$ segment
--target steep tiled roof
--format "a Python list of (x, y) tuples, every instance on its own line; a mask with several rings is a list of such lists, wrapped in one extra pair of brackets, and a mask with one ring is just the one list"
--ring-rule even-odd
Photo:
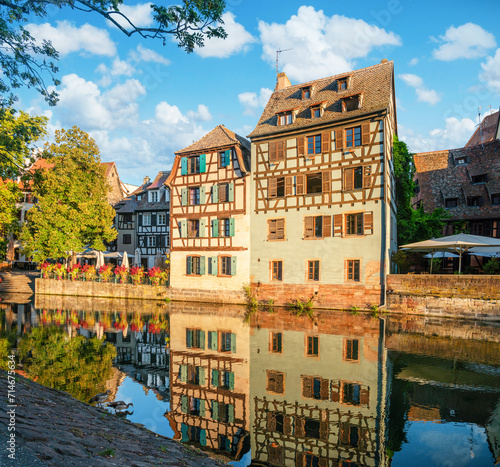
[(199, 151), (204, 151), (210, 149), (238, 144), (238, 143), (250, 151), (251, 144), (246, 138), (240, 136), (228, 129), (223, 125), (219, 125), (200, 139), (189, 146), (174, 153), (179, 155), (181, 154)]
[[(338, 90), (337, 86), (338, 78), (346, 78), (346, 73), (295, 85), (273, 92), (256, 127), (249, 136), (251, 138), (271, 134), (286, 132), (297, 129), (317, 126), (326, 123), (338, 121), (388, 109), (393, 89), (393, 62), (384, 60), (382, 63), (362, 69), (349, 72), (349, 85), (347, 90)], [(346, 97), (363, 93), (361, 107), (353, 111), (342, 112), (342, 99)], [(295, 120), (292, 124), (277, 126), (277, 113), (286, 111), (288, 109), (297, 109)], [(322, 117), (311, 119), (311, 105), (318, 104), (326, 101)], [(312, 86), (311, 98), (302, 99), (301, 88)]]
[[(468, 142), (467, 141), (466, 147), (469, 147), (494, 140), (498, 132), (499, 127), (500, 123), (500, 112), (498, 111), (494, 113), (487, 116), (483, 119), (481, 123), (481, 127), (478, 127)], [(480, 128), (482, 131), (482, 142), (481, 139), (481, 133)]]
[(159, 187), (163, 186), (170, 173), (170, 171), (162, 171), (157, 174), (157, 175), (152, 183), (146, 188), (147, 190), (154, 189), (158, 189)]

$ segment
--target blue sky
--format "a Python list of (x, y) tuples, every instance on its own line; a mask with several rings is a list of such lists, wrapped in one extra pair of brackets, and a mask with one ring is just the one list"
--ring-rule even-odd
[[(221, 123), (243, 136), (248, 135), (255, 126), (276, 81), (275, 58), (277, 49), (293, 49), (280, 54), (280, 71), (285, 71), (294, 84), (376, 64), (385, 57), (395, 62), (397, 110), (399, 136), (416, 152), (459, 147), (463, 146), (477, 125), (478, 106), (483, 114), (500, 107), (500, 3), (496, 0), (461, 1), (396, 0), (380, 1), (293, 1), (229, 0), (224, 18), (228, 35), (226, 41), (215, 40), (189, 56), (171, 40), (164, 47), (160, 41), (128, 38), (103, 19), (94, 15), (54, 9), (41, 21), (33, 22), (29, 27), (34, 37), (51, 39), (60, 54), (60, 104), (50, 109), (34, 91), (21, 90), (19, 108), (50, 117), (50, 131), (76, 125), (92, 135), (100, 147), (102, 162), (115, 161), (123, 182), (139, 184), (145, 176), (154, 177), (158, 171), (170, 169), (176, 151), (190, 144)], [(124, 11), (140, 25), (151, 25), (150, 4), (125, 2)]]

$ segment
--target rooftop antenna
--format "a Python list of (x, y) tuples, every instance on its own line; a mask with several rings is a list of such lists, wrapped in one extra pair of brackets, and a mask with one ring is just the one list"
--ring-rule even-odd
[(279, 70), (278, 65), (279, 57), (279, 53), (292, 50), (294, 49), (290, 48), (289, 49), (285, 49), (277, 50), (276, 53), (276, 74), (278, 77)]

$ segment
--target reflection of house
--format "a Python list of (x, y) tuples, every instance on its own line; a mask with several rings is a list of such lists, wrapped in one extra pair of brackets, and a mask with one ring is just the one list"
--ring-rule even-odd
[(249, 422), (248, 418), (249, 364), (249, 327), (243, 323), (242, 315), (233, 313), (228, 308), (219, 314), (188, 313), (174, 313), (170, 314), (171, 336), (171, 411), (166, 415), (175, 434), (175, 438), (185, 442), (191, 442), (210, 450), (220, 452), (226, 460), (239, 459), (248, 449), (248, 438)]
[(282, 318), (278, 314), (258, 316), (252, 324), (251, 355), (251, 416), (252, 436), (251, 441), (253, 462), (266, 465), (334, 465), (345, 466), (354, 464), (367, 466), (384, 465), (385, 457), (383, 410), (385, 406), (383, 335), (380, 330), (379, 321), (343, 314), (322, 317), (317, 324), (308, 319), (293, 318), (284, 331)]
[(172, 248), (170, 285), (175, 288), (194, 288), (217, 293), (221, 299), (220, 291), (237, 291), (241, 295), (242, 285), (249, 282), (250, 252), (250, 232), (249, 219), (250, 190), (248, 185), (250, 165), (250, 145), (248, 141), (223, 126), (219, 125), (198, 141), (184, 149), (177, 151), (171, 175), (166, 183), (172, 190)]
[(395, 224), (395, 206), (393, 198), (392, 145), (397, 126), (395, 104), (393, 63), (383, 59), (378, 65), (293, 86), (284, 73), (280, 73), (277, 85), (255, 129), (250, 135), (252, 143), (252, 176), (251, 243), (252, 255), (251, 276), (259, 297), (285, 303), (293, 296), (315, 296), (316, 305), (339, 308), (380, 302), (388, 268), (390, 252), (396, 250)]

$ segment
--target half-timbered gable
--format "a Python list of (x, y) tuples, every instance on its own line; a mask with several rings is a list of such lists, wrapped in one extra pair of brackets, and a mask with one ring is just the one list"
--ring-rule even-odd
[(250, 193), (247, 182), (250, 166), (250, 142), (221, 125), (220, 125), (196, 142), (177, 152), (171, 174), (166, 183), (170, 187), (172, 200), (171, 223), (172, 227), (171, 286), (176, 287), (195, 287), (199, 289), (217, 290), (222, 289), (241, 291), (243, 283), (249, 281), (249, 240), (250, 231), (248, 210)]
[[(286, 284), (309, 284), (308, 293), (319, 299), (318, 287), (323, 287), (326, 296), (325, 286), (334, 284), (338, 292), (340, 284), (352, 296), (352, 286), (360, 290), (370, 289), (371, 297), (366, 298), (367, 303), (379, 303), (391, 252), (395, 247), (395, 208), (393, 200), (392, 143), (396, 127), (393, 63), (383, 60), (380, 64), (352, 72), (292, 86), (284, 74), (279, 74), (277, 87), (250, 137), (252, 142), (252, 258), (251, 273), (256, 283), (268, 284), (269, 298), (275, 298), (276, 287), (283, 291), (283, 298), (294, 294), (294, 286), (287, 289)], [(281, 219), (282, 230), (278, 233), (273, 227), (274, 219)], [(266, 286), (259, 289), (265, 299)], [(335, 297), (329, 300), (343, 307)]]

